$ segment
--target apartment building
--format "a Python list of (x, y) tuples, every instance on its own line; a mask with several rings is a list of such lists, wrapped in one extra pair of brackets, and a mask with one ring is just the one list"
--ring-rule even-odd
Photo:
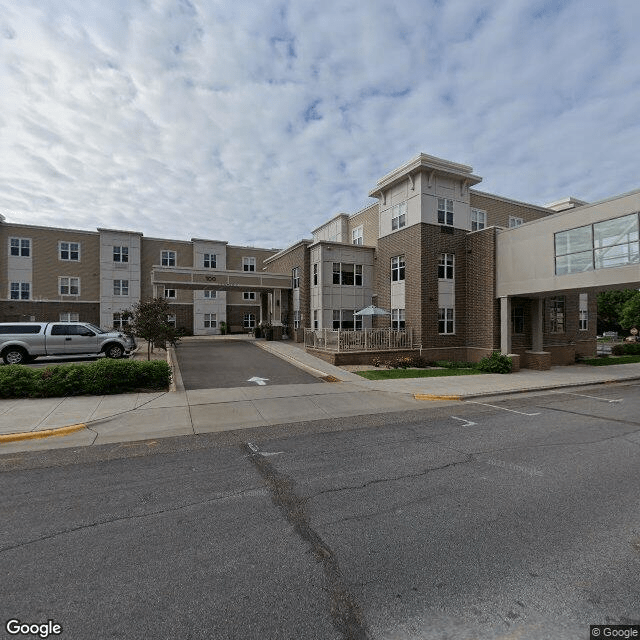
[(4, 283), (4, 295), (0, 295), (0, 321), (37, 320), (62, 321), (89, 321), (104, 327), (122, 327), (125, 323), (122, 313), (139, 301), (157, 295), (165, 297), (170, 305), (171, 313), (168, 319), (173, 324), (197, 335), (219, 334), (222, 321), (234, 332), (249, 331), (259, 322), (261, 312), (259, 294), (251, 289), (218, 290), (214, 288), (190, 289), (154, 286), (151, 275), (155, 267), (196, 269), (206, 272), (216, 273), (220, 271), (248, 274), (262, 272), (264, 259), (274, 254), (276, 250), (228, 245), (226, 241), (199, 239), (188, 241), (145, 237), (139, 232), (100, 228), (95, 232), (70, 229), (13, 224), (0, 219), (0, 246), (6, 249), (0, 256), (0, 282)]

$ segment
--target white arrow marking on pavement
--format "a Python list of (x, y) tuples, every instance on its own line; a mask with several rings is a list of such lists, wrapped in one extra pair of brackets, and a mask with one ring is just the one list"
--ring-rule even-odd
[(270, 379), (267, 379), (255, 376), (250, 379), (246, 380), (249, 382), (254, 382), (261, 386), (262, 386), (266, 385), (266, 381)]
[(450, 417), (452, 418), (463, 422), (466, 424), (460, 425), (464, 427), (476, 425), (478, 423), (461, 418), (453, 416)]
[(275, 452), (261, 452), (257, 446), (252, 443), (248, 442), (247, 444), (251, 451), (255, 453), (264, 457), (272, 456), (277, 455), (284, 453), (283, 451)]

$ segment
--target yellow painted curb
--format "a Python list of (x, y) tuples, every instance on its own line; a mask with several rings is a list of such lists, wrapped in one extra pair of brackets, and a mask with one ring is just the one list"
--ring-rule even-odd
[(0, 435), (0, 444), (5, 443), (35, 439), (40, 439), (50, 437), (64, 436), (86, 428), (86, 424), (82, 423), (58, 428), (20, 433), (13, 433)]
[(461, 400), (461, 395), (444, 395), (422, 394), (414, 394), (414, 399), (419, 400), (427, 400), (431, 401), (446, 400)]

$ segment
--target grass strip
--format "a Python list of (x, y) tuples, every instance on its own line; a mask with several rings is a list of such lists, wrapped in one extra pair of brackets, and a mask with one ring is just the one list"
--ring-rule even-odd
[(474, 369), (392, 369), (390, 370), (372, 370), (360, 371), (354, 372), (363, 377), (370, 380), (402, 379), (407, 378), (438, 377), (470, 375), (480, 375), (484, 372)]
[(640, 355), (628, 355), (624, 356), (610, 356), (598, 358), (581, 359), (581, 363), (592, 366), (605, 366), (621, 364), (637, 363), (640, 362)]

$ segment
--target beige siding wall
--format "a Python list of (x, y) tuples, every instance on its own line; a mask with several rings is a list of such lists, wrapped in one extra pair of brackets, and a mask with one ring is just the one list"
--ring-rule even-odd
[(379, 234), (379, 203), (374, 204), (349, 218), (348, 231), (348, 242), (351, 243), (352, 231), (359, 226), (363, 226), (363, 244), (367, 246), (377, 246)]
[[(141, 290), (141, 299), (147, 299), (153, 297), (153, 289), (151, 283), (151, 273), (153, 266), (161, 265), (161, 251), (167, 250), (176, 252), (176, 267), (189, 267), (193, 266), (193, 250), (191, 242), (150, 238), (143, 238), (141, 245), (141, 271), (142, 275)], [(193, 302), (193, 293), (186, 290), (178, 290), (176, 293), (177, 297), (170, 302), (175, 303), (179, 303), (185, 304)]]

